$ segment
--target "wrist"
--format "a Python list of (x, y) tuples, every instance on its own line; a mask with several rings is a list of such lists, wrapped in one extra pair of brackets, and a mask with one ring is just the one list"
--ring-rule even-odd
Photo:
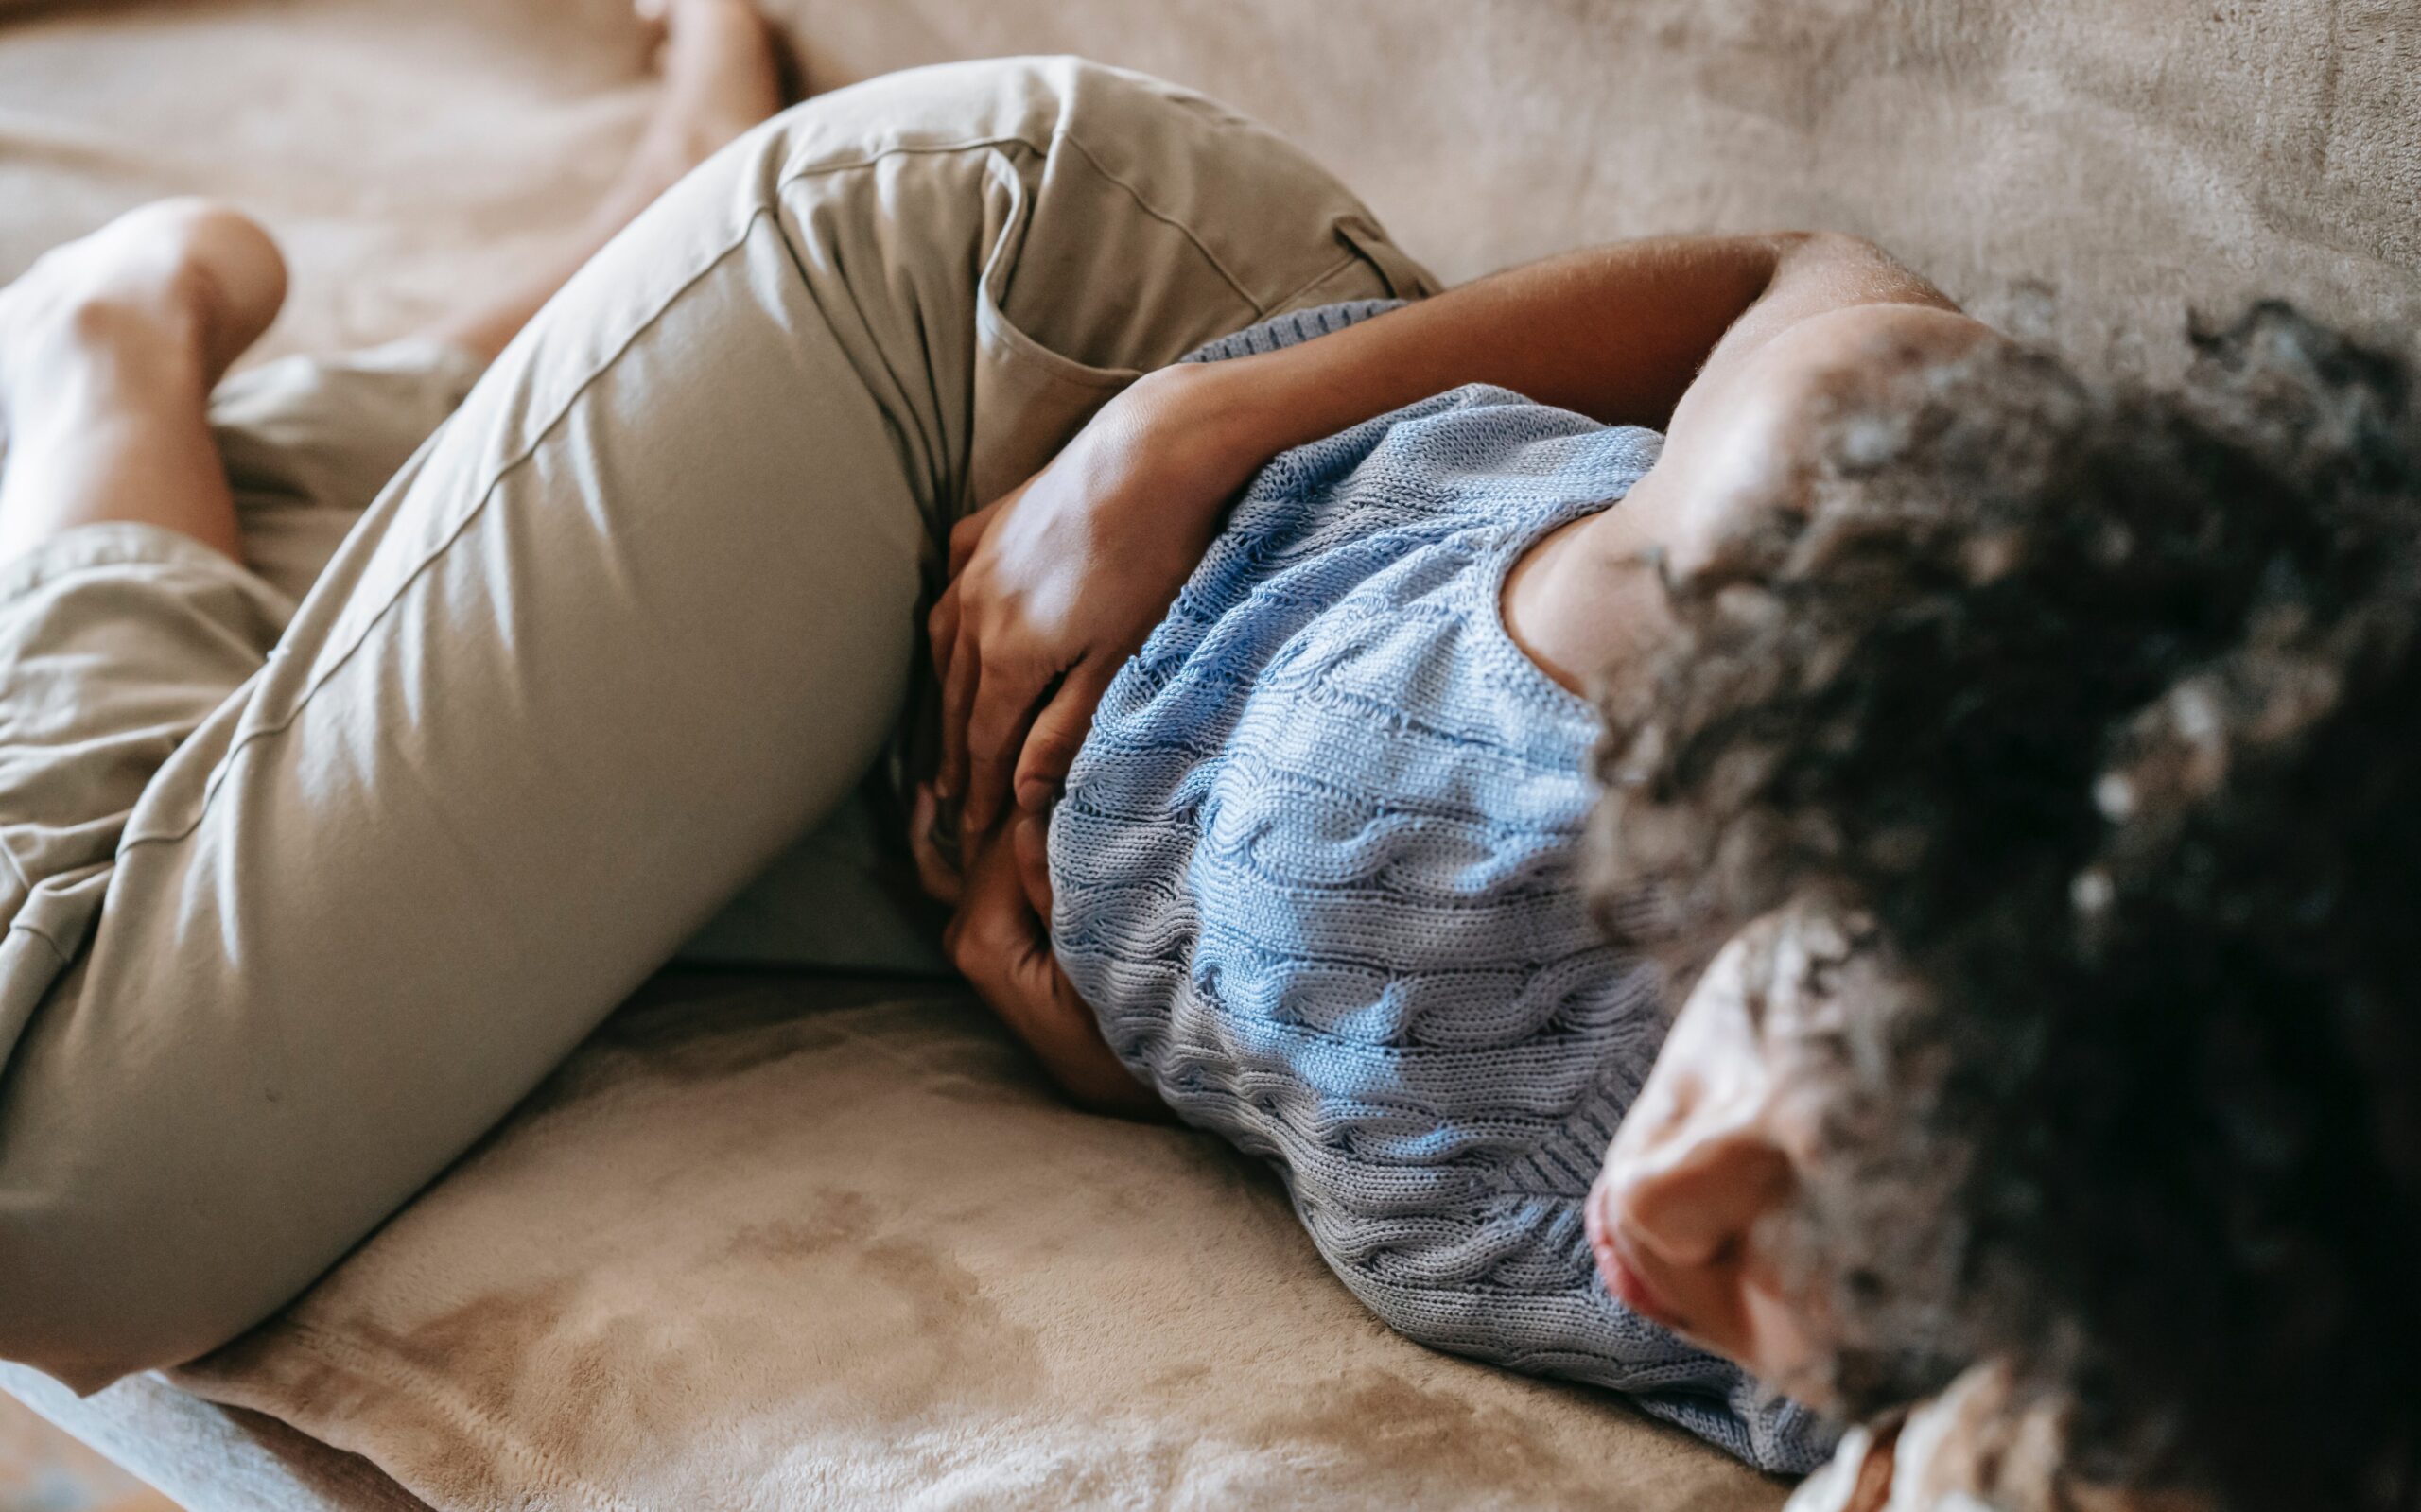
[(1143, 416), (1155, 452), (1193, 478), (1239, 489), (1259, 468), (1297, 441), (1286, 434), (1281, 388), (1252, 380), (1233, 361), (1175, 365), (1147, 374), (1128, 391)]

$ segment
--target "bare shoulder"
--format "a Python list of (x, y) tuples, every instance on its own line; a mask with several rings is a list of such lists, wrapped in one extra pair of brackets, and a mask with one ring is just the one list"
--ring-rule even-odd
[(1910, 371), (1953, 360), (1983, 343), (2004, 339), (1988, 326), (1943, 304), (1895, 301), (1849, 304), (1807, 313), (1732, 354), (1719, 353), (1677, 407), (1663, 454), (1626, 504), (1638, 527), (1652, 530), (1669, 571), (1685, 576), (1719, 564), (1727, 542), (1764, 512), (1795, 508), (1830, 421), (1866, 397), (1894, 391)]
[(1851, 236), (1794, 235), (1771, 287), (1725, 334), (1675, 407), (1659, 460), (1618, 507), (1553, 533), (1531, 549), (1508, 578), (1503, 608), (1507, 630), (1550, 677), (1578, 691), (1637, 658), (1663, 629), (1663, 597), (1647, 563), (1680, 578), (1719, 568), (1745, 528), (1768, 512), (1797, 507), (1830, 418), (1855, 405), (1861, 389), (1883, 393), (1910, 369), (1952, 359), (1979, 343), (2002, 339), (1881, 250)]
[(1677, 408), (1669, 428), (1672, 446), (1686, 451), (1698, 442), (1697, 433), (1729, 430), (1746, 414), (1769, 412), (1864, 373), (1942, 358), (1994, 335), (1931, 283), (1872, 242), (1836, 233), (1794, 234), (1768, 290), (1726, 331)]
[[(1990, 327), (1952, 306), (1893, 302), (1853, 304), (1810, 315), (1781, 330), (1744, 361), (1734, 388), (1799, 401), (1916, 367), (1956, 357), (1987, 341), (2001, 339)], [(1677, 412), (1676, 429), (1683, 420)]]

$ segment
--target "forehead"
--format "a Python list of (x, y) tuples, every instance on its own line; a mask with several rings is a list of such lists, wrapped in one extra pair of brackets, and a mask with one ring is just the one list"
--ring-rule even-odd
[(1906, 980), (1885, 949), (1880, 930), (1870, 915), (1831, 896), (1811, 894), (1800, 896), (1750, 923), (1726, 947), (1733, 960), (1716, 989), (1735, 994), (1741, 1010), (1764, 1032), (1788, 1034), (1839, 1029), (1853, 1013), (1906, 990)]

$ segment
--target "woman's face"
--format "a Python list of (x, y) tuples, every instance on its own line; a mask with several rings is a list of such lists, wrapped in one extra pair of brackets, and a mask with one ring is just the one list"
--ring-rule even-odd
[(1838, 1023), (1843, 1002), (1887, 985), (1873, 952), (1856, 949), (1858, 926), (1814, 905), (1795, 904), (1760, 918), (1726, 944), (1692, 991), (1636, 1104), (1619, 1128), (1586, 1208), (1588, 1232), (1609, 1291), (1633, 1310), (1738, 1363), (1770, 1384), (1814, 1405), (1824, 1405), (1831, 1351), (1820, 1295), (1823, 1279), (1775, 1253), (1773, 1218), (1798, 1200), (1803, 1173), (1819, 1156), (1827, 1077), (1811, 1074), (1814, 1038)]

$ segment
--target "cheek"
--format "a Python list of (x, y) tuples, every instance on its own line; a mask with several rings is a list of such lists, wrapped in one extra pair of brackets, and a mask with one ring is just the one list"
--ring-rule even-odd
[(1608, 1152), (1605, 1179), (1620, 1182), (1622, 1172), (1636, 1165), (1657, 1148), (1680, 1135), (1698, 1092), (1696, 1074), (1669, 1059), (1660, 1059), (1640, 1093), (1623, 1116)]
[(1617, 1127), (1600, 1181), (1620, 1189), (1692, 1164), (1697, 1148), (1729, 1138), (1753, 1117), (1764, 1077), (1761, 1048), (1753, 1026), (1735, 1003), (1702, 993), (1688, 1004), (1673, 1025), (1645, 1085)]
[(1778, 1089), (1768, 1104), (1768, 1127), (1792, 1173), (1790, 1199), (1753, 1230), (1743, 1276), (1743, 1310), (1756, 1342), (1758, 1375), (1812, 1406), (1824, 1407), (1831, 1393), (1831, 1366), (1839, 1342), (1829, 1298), (1836, 1275), (1831, 1255), (1810, 1252), (1803, 1235), (1811, 1216), (1805, 1208), (1821, 1147), (1824, 1104), (1819, 1088), (1794, 1073), (1793, 1058), (1785, 1051), (1775, 1054)]
[(1785, 1285), (1779, 1268), (1760, 1263), (1743, 1289), (1743, 1313), (1749, 1338), (1750, 1358), (1741, 1362), (1761, 1379), (1810, 1406), (1824, 1407), (1832, 1351), (1820, 1321), (1823, 1310), (1805, 1277), (1793, 1277), (1798, 1286)]

